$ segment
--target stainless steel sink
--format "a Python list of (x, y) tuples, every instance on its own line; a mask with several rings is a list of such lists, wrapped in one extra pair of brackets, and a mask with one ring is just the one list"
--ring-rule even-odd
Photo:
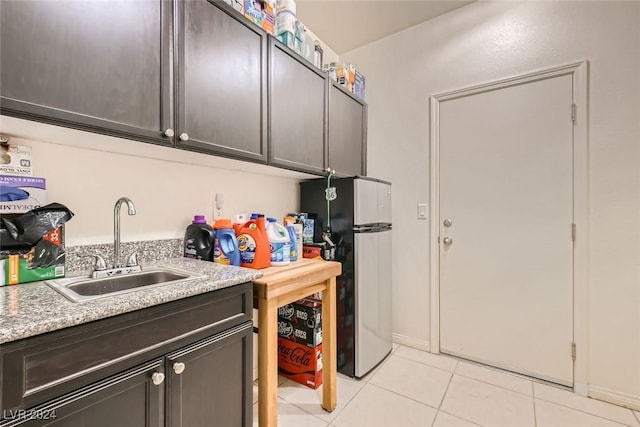
[(135, 291), (143, 288), (147, 289), (170, 284), (175, 284), (192, 280), (202, 277), (181, 270), (156, 267), (136, 273), (133, 273), (101, 278), (91, 278), (86, 276), (45, 281), (45, 283), (73, 302), (82, 302), (98, 298), (107, 297)]

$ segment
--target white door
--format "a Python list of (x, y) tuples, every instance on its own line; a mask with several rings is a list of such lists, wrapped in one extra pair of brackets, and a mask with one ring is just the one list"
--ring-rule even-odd
[(571, 119), (572, 75), (563, 75), (447, 100), (440, 103), (439, 139), (440, 185), (439, 217), (440, 221), (440, 345), (443, 352), (567, 385), (573, 384), (573, 364), (571, 352), (573, 337), (573, 248), (571, 225), (573, 221), (572, 168), (573, 125)]

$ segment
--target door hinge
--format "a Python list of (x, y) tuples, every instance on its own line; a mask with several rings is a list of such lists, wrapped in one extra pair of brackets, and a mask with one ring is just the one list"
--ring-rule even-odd
[(438, 236), (437, 239), (437, 243), (440, 244), (440, 236)]
[(573, 223), (571, 225), (571, 233), (572, 241), (575, 242), (576, 240), (576, 225), (577, 224)]
[(575, 361), (576, 359), (576, 344), (577, 343), (573, 342), (571, 344), (571, 352), (572, 360)]
[(577, 108), (576, 104), (572, 104), (571, 107), (571, 118), (573, 123), (575, 124), (577, 115)]

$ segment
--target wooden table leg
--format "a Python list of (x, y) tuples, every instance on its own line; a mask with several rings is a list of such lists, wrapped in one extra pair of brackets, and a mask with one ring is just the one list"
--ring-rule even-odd
[(277, 427), (277, 396), (278, 378), (277, 374), (278, 364), (277, 341), (278, 332), (277, 329), (277, 307), (274, 300), (270, 301), (260, 298), (259, 301), (258, 347), (259, 367), (258, 378), (258, 391), (259, 427)]
[(336, 382), (337, 358), (336, 317), (336, 278), (332, 277), (326, 281), (326, 288), (323, 292), (322, 305), (323, 337), (323, 400), (322, 407), (326, 410), (332, 412), (335, 408), (337, 403)]

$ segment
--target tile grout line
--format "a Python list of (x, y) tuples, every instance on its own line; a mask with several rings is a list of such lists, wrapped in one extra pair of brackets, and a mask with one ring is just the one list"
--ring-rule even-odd
[[(441, 367), (435, 366), (431, 364), (424, 362), (419, 361), (411, 358), (400, 355), (394, 355), (405, 360), (407, 360), (437, 369), (447, 372), (449, 372), (453, 373), (455, 371), (455, 367), (453, 370), (449, 370)], [(455, 360), (454, 360), (456, 364), (455, 365), (457, 368), (458, 362), (459, 361)], [(427, 354), (431, 354), (433, 353), (429, 353)]]
[(635, 412), (637, 411), (632, 410), (632, 413), (636, 418), (638, 422), (639, 425), (640, 423), (640, 412)]
[[(331, 421), (328, 422), (328, 425), (333, 423), (340, 415), (352, 401), (362, 390), (367, 384), (365, 381), (365, 384), (357, 390), (355, 394), (345, 403), (344, 407), (339, 410), (335, 410), (332, 412), (326, 412), (329, 414), (335, 414)], [(315, 417), (324, 422), (327, 421), (319, 417), (294, 403), (280, 396), (277, 397), (288, 403), (300, 409), (306, 413)], [(323, 404), (319, 403), (321, 407), (321, 405)]]
[(391, 390), (379, 385), (373, 384), (369, 384), (372, 386), (388, 392), (396, 395), (405, 399), (412, 401), (421, 405), (426, 406), (429, 408), (437, 410), (437, 408), (433, 406), (410, 397), (406, 396), (395, 391)]
[[(532, 383), (533, 388), (534, 408), (536, 399), (559, 406), (579, 412), (599, 418), (622, 425), (627, 425), (617, 420), (600, 415), (589, 412), (554, 401), (550, 400), (546, 398), (536, 396), (535, 389), (535, 383)], [(594, 402), (598, 402), (606, 405), (610, 405), (614, 408), (627, 409), (629, 408), (620, 407), (616, 405), (610, 404), (606, 402), (594, 399), (593, 398)], [(632, 415), (636, 418), (634, 411), (629, 409)], [(570, 395), (575, 395), (575, 393), (570, 393)]]
[[(558, 402), (544, 398), (536, 397), (535, 390), (535, 383), (539, 383), (533, 379), (518, 375), (512, 374), (502, 370), (494, 370), (481, 364), (470, 364), (479, 368), (511, 377), (515, 379), (519, 379), (531, 382), (532, 391), (531, 395), (492, 383), (480, 379), (456, 372), (460, 364), (460, 360), (449, 358), (446, 359), (456, 361), (455, 368), (451, 371), (423, 362), (412, 359), (401, 355), (397, 355), (398, 357), (450, 373), (452, 374), (449, 385), (454, 375), (458, 375), (462, 377), (477, 381), (488, 385), (496, 387), (522, 395), (532, 397), (534, 404), (534, 421), (537, 427), (537, 420), (535, 412), (535, 400), (537, 399), (592, 416), (623, 425), (625, 424), (617, 420), (562, 404)], [(615, 405), (602, 401), (594, 399), (594, 401), (609, 405), (615, 408), (626, 409), (631, 411), (633, 417), (640, 423), (640, 415), (636, 414), (633, 410)], [(559, 388), (556, 390), (567, 392), (571, 395), (576, 394), (569, 390), (565, 390)], [(449, 384), (444, 394), (448, 391)], [(539, 382), (543, 385), (552, 386)], [(393, 392), (404, 397), (406, 396)], [(391, 354), (396, 354), (396, 350)], [(444, 400), (444, 395), (440, 405)], [(386, 390), (386, 388), (377, 386)], [(425, 352), (429, 354), (433, 353)], [(419, 403), (425, 403), (416, 401)]]
[(455, 374), (455, 370), (457, 369), (458, 363), (457, 361), (453, 372), (451, 372), (451, 375), (448, 382), (437, 409), (436, 414), (432, 423), (431, 426), (432, 427), (434, 426), (444, 400), (448, 391), (452, 381)]
[(533, 405), (534, 425), (534, 427), (537, 427), (537, 422), (536, 405), (536, 401), (534, 387), (533, 381), (531, 384), (531, 389), (532, 393), (531, 398), (532, 396)]
[[(615, 419), (609, 418), (605, 416), (589, 412), (554, 401), (543, 398), (535, 397), (534, 395), (534, 400), (537, 399), (547, 403), (549, 403), (568, 409), (588, 415), (598, 418), (624, 426), (633, 427), (626, 423)], [(628, 408), (620, 407), (615, 405), (611, 405), (617, 408), (630, 410)], [(595, 401), (607, 404), (606, 402), (600, 401), (594, 399)], [(634, 416), (633, 411), (629, 410), (632, 412), (632, 416)]]
[[(489, 385), (500, 388), (504, 390), (510, 391), (517, 394), (529, 397), (533, 397), (533, 394), (530, 395), (526, 393), (518, 391), (499, 385), (490, 382), (466, 375), (458, 373), (455, 373), (455, 374), (465, 378), (480, 382), (484, 384)], [(526, 380), (531, 382), (533, 383), (531, 380)]]
[[(399, 357), (405, 360), (413, 361), (413, 362), (417, 363), (446, 372), (461, 376), (462, 377), (470, 379), (507, 390), (522, 395), (530, 397), (534, 394), (529, 394), (511, 389), (504, 386), (493, 383), (464, 374), (456, 372), (460, 361), (455, 360), (456, 364), (453, 370), (449, 370), (426, 363), (421, 362), (413, 359), (397, 355)], [(525, 381), (531, 382), (533, 384), (534, 381), (531, 379), (523, 377), (510, 374), (505, 372), (499, 371), (495, 371), (482, 366), (476, 365), (472, 365), (498, 374), (506, 375), (515, 379), (519, 379)]]
[(457, 418), (479, 427), (484, 427), (474, 421), (469, 420), (460, 416), (461, 415), (457, 415), (450, 413), (449, 413), (443, 410), (441, 410), (437, 412), (439, 413), (441, 412), (456, 418)]

